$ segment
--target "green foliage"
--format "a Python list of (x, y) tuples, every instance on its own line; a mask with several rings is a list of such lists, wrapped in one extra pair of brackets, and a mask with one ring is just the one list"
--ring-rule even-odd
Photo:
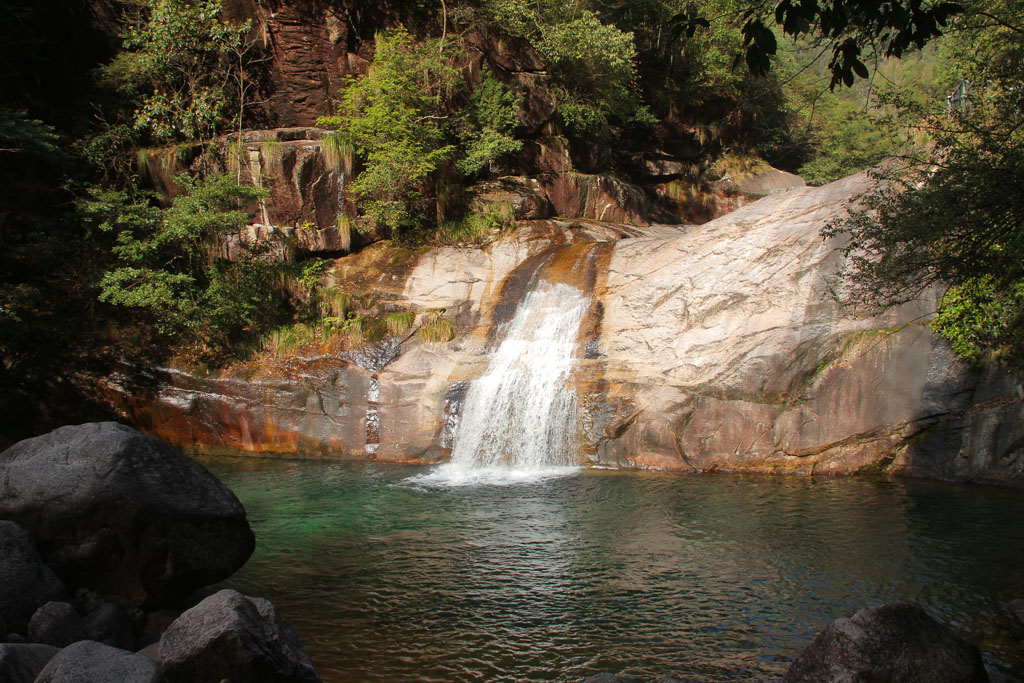
[(321, 122), (338, 128), (337, 139), (350, 144), (364, 161), (363, 170), (349, 186), (368, 216), (380, 223), (399, 231), (415, 227), (421, 219), (410, 207), (420, 195), (418, 190), (440, 163), (451, 157), (454, 147), (446, 142), (440, 124), (446, 117), (440, 114), (442, 95), (455, 84), (459, 73), (440, 55), (435, 41), (415, 42), (403, 28), (378, 34), (373, 65), (365, 77), (349, 79), (343, 91), (338, 116)]
[(318, 287), (324, 274), (325, 274), (332, 268), (334, 264), (333, 260), (324, 258), (318, 258), (314, 259), (310, 259), (299, 264), (300, 270), (297, 279), (303, 286), (312, 291)]
[(459, 130), (462, 147), (456, 166), (463, 175), (471, 176), (482, 170), (491, 162), (505, 154), (518, 151), (523, 143), (510, 135), (518, 120), (517, 113), (521, 105), (522, 98), (513, 94), (500, 81), (496, 79), (488, 68), (484, 70), (480, 82), (470, 95), (470, 102), (463, 116)]
[(771, 57), (776, 54), (778, 41), (768, 24), (775, 23), (784, 34), (796, 38), (807, 35), (828, 41), (832, 48), (830, 89), (840, 84), (852, 87), (857, 77), (868, 79), (870, 72), (862, 60), (862, 47), (868, 46), (884, 57), (899, 57), (912, 48), (921, 49), (930, 40), (941, 34), (949, 19), (964, 10), (959, 2), (878, 2), (874, 0), (834, 0), (820, 3), (789, 0), (780, 0), (773, 9), (767, 4), (754, 4), (745, 11), (743, 29), (746, 64), (754, 74), (768, 72)]
[(253, 45), (246, 40), (251, 28), (250, 23), (232, 24), (221, 19), (221, 0), (129, 0), (126, 4), (129, 12), (123, 38), (123, 50), (112, 62), (101, 69), (101, 76), (121, 94), (137, 104), (132, 117), (134, 129), (159, 142), (208, 138), (224, 127), (232, 114), (239, 115), (243, 103), (236, 100), (232, 79), (243, 75), (251, 59), (247, 57)]
[(408, 333), (415, 321), (415, 314), (411, 312), (397, 311), (387, 313), (384, 317), (384, 321), (388, 334), (392, 336), (402, 336)]
[(417, 331), (417, 335), (423, 341), (429, 343), (446, 343), (455, 338), (455, 330), (454, 326), (450, 321), (443, 317), (443, 312), (435, 312), (429, 314), (429, 319)]
[(481, 9), (499, 31), (529, 41), (547, 62), (555, 91), (557, 112), (571, 133), (611, 139), (627, 124), (655, 122), (638, 94), (633, 33), (602, 21), (596, 13), (579, 3), (535, 3), (528, 0), (486, 0)]
[(59, 145), (59, 138), (54, 128), (37, 119), (30, 118), (27, 112), (13, 109), (5, 105), (0, 105), (0, 155), (23, 154), (48, 157), (52, 159), (60, 157), (63, 153)]
[(447, 221), (443, 223), (438, 227), (435, 238), (438, 243), (448, 245), (464, 244), (480, 245), (488, 243), (494, 239), (495, 233), (513, 224), (513, 214), (512, 207), (506, 203), (499, 206), (491, 206), (487, 212), (473, 211), (458, 219)]
[(118, 265), (104, 273), (99, 283), (101, 301), (136, 311), (161, 334), (168, 335), (198, 358), (222, 358), (236, 342), (255, 336), (280, 313), (280, 299), (275, 292), (279, 266), (260, 258), (254, 251), (230, 262), (219, 253), (221, 238), (247, 224), (248, 215), (234, 207), (241, 201), (252, 201), (264, 195), (258, 188), (237, 185), (227, 176), (199, 180), (184, 175), (175, 180), (185, 191), (168, 210), (153, 205), (149, 196), (141, 193), (132, 198), (125, 190), (93, 189), (89, 198), (80, 203), (81, 214), (88, 223), (116, 237), (112, 251)]
[(936, 327), (966, 358), (977, 358), (982, 351), (995, 351), (1020, 368), (1024, 357), (1024, 338), (1021, 334), (1021, 284), (1024, 280), (1024, 177), (1024, 94), (1018, 85), (1024, 80), (1024, 11), (1015, 3), (988, 3), (983, 15), (966, 14), (956, 36), (960, 74), (978, 83), (960, 109), (941, 106), (924, 121), (934, 142), (920, 155), (906, 156), (877, 173), (883, 183), (865, 198), (863, 206), (825, 234), (849, 234), (854, 277), (875, 302), (886, 303), (906, 300), (933, 282), (949, 287), (940, 305)]
[(808, 184), (818, 185), (842, 178), (870, 167), (895, 153), (900, 148), (899, 141), (895, 138), (896, 132), (885, 118), (855, 101), (829, 99), (825, 105), (816, 112), (817, 117), (812, 126), (819, 152), (799, 169), (800, 174)]
[(1013, 283), (1000, 282), (990, 276), (981, 276), (951, 287), (945, 292), (938, 314), (932, 324), (934, 330), (949, 340), (955, 353), (962, 359), (973, 362), (977, 361), (987, 352), (994, 351), (1010, 364), (1019, 368), (1024, 367), (1024, 280)]
[(634, 122), (654, 122), (635, 90), (636, 71), (633, 61), (636, 56), (632, 34), (602, 23), (595, 13), (584, 11), (574, 19), (545, 27), (542, 32), (538, 47), (548, 62), (556, 85), (556, 107), (569, 129), (580, 134), (592, 133), (604, 138), (611, 137), (615, 127)]
[(295, 356), (299, 349), (312, 343), (316, 340), (316, 327), (306, 323), (293, 323), (293, 324), (276, 327), (263, 339), (263, 348), (281, 358), (286, 358)]

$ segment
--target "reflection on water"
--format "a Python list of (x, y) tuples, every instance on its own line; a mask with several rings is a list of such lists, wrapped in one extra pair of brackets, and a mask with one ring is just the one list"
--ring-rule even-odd
[(203, 460), (244, 501), (259, 542), (255, 556), (228, 584), (247, 593), (271, 598), (294, 625), (326, 681), (381, 681), (576, 680), (603, 670), (652, 681), (671, 672), (704, 680), (767, 680), (784, 672), (788, 660), (828, 621), (868, 604), (912, 599), (981, 647), (988, 662), (1008, 671), (1024, 669), (1023, 630), (1002, 608), (1003, 601), (1024, 596), (1024, 499), (1015, 491), (924, 482), (776, 478), (583, 471), (526, 483), (439, 485), (426, 468), (242, 459)]

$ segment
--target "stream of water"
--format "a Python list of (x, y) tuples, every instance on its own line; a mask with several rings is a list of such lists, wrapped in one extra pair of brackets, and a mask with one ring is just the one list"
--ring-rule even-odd
[(604, 670), (651, 682), (671, 672), (703, 681), (773, 680), (785, 670), (788, 660), (828, 622), (867, 604), (910, 599), (981, 647), (988, 662), (1006, 671), (1024, 671), (1024, 629), (1003, 608), (1004, 601), (1024, 596), (1024, 503), (1017, 491), (916, 481), (699, 475), (585, 470), (524, 484), (447, 486), (422, 482), (426, 467), (236, 458), (203, 461), (244, 501), (259, 542), (254, 557), (228, 584), (246, 593), (271, 598), (297, 630), (327, 683), (350, 681), (575, 681)]
[(575, 392), (569, 381), (579, 351), (578, 336), (580, 325), (589, 305), (589, 299), (580, 290), (564, 284), (539, 281), (523, 298), (501, 343), (493, 353), (487, 371), (471, 384), (466, 396), (450, 461), (420, 478), (425, 483), (457, 485), (485, 482), (496, 483), (520, 483), (563, 474), (576, 468), (578, 448), (577, 404)]

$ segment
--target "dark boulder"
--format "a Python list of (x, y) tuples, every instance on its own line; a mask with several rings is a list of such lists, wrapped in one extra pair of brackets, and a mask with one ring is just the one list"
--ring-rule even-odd
[(52, 646), (39, 644), (0, 644), (0, 680), (4, 683), (33, 683), (40, 672), (53, 657), (59, 652), (58, 648)]
[(161, 639), (159, 651), (166, 683), (202, 683), (208, 681), (215, 683), (223, 679), (253, 683), (314, 683), (321, 681), (308, 655), (303, 649), (295, 632), (268, 600), (247, 597), (233, 590), (222, 590), (182, 614), (166, 631)]
[(64, 586), (51, 569), (44, 565), (29, 532), (14, 522), (0, 520), (0, 608), (0, 612), (6, 624), (0, 633), (7, 633), (7, 629), (25, 634), (29, 620), (38, 608), (48, 601), (61, 599), (66, 596)]
[(888, 603), (880, 606), (864, 608), (847, 618), (841, 618), (828, 625), (795, 659), (783, 680), (787, 683), (821, 683), (829, 681), (907, 683), (984, 683), (989, 680), (978, 649), (932, 618), (920, 606), (904, 603)]
[(104, 603), (87, 614), (84, 618), (84, 623), (90, 640), (127, 650), (135, 650), (135, 631), (132, 620), (125, 609), (115, 603)]
[(46, 557), (69, 583), (91, 588), (105, 598), (127, 606), (156, 607), (182, 598), (198, 587), (223, 580), (242, 565), (254, 549), (254, 538), (239, 500), (207, 470), (162, 441), (125, 426), (110, 422), (64, 427), (39, 437), (23, 440), (0, 454), (0, 517), (17, 521), (34, 535)]
[(74, 644), (62, 650), (52, 658), (35, 679), (36, 683), (160, 683), (161, 677), (159, 666), (149, 658), (92, 641), (85, 640)]
[(62, 648), (79, 641), (88, 639), (89, 635), (84, 623), (71, 603), (53, 601), (45, 604), (36, 611), (29, 622), (27, 636), (31, 642), (40, 643)]
[(185, 610), (177, 608), (163, 608), (165, 609), (156, 610), (147, 614), (140, 633), (136, 642), (136, 649), (140, 649), (145, 647), (154, 643), (158, 643), (162, 635), (167, 629)]

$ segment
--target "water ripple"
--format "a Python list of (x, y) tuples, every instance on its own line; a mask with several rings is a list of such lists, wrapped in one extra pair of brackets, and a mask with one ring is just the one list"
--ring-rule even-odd
[(923, 482), (788, 479), (577, 471), (517, 482), (495, 477), (463, 482), (440, 469), (220, 460), (208, 464), (243, 499), (259, 540), (256, 554), (229, 584), (247, 593), (270, 597), (296, 628), (327, 683), (347, 681), (572, 681), (600, 671), (615, 671), (644, 682), (669, 674), (712, 681), (772, 680), (784, 672), (790, 658), (827, 623), (864, 605), (890, 600), (914, 600), (981, 646), (988, 662), (1008, 671), (1024, 669), (1023, 630), (1002, 609), (1003, 601), (1023, 596), (1024, 504), (1017, 492)]

